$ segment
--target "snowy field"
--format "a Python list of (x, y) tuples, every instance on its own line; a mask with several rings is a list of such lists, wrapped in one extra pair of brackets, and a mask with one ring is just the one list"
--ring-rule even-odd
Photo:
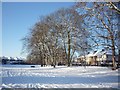
[(1, 88), (118, 88), (118, 70), (113, 71), (109, 68), (105, 67), (87, 66), (86, 68), (81, 66), (79, 67), (75, 67), (57, 66), (56, 68), (50, 67), (41, 67), (38, 65), (35, 66), (35, 68), (31, 68), (30, 65), (4, 65), (1, 67), (1, 71), (0, 74), (2, 78), (2, 83), (0, 87)]

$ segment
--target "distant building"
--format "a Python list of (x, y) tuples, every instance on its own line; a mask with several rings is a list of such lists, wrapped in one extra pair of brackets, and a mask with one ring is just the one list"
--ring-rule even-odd
[(1, 61), (0, 59), (1, 64), (20, 64), (24, 62), (24, 59), (20, 58), (15, 57), (17, 58), (9, 57), (2, 56), (4, 57), (0, 57)]

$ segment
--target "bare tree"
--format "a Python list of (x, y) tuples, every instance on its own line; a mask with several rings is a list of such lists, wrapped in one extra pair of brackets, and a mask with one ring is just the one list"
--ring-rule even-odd
[[(85, 44), (87, 41), (87, 36), (89, 35), (86, 29), (84, 28), (83, 23), (83, 14), (81, 17), (78, 12), (71, 8), (67, 9), (65, 9), (63, 8), (45, 17), (41, 17), (40, 19), (34, 26), (31, 30), (28, 36), (25, 37), (24, 40), (25, 41), (24, 44), (26, 48), (26, 50), (30, 53), (27, 55), (32, 55), (28, 57), (30, 58), (34, 58), (30, 60), (32, 60), (39, 59), (36, 61), (39, 61), (42, 67), (45, 64), (52, 64), (54, 67), (54, 69), (56, 65), (59, 61), (62, 62), (67, 63), (68, 67), (69, 66), (71, 65), (71, 61), (75, 53), (79, 51), (78, 49), (86, 47)], [(60, 58), (61, 57), (63, 58)], [(63, 60), (60, 60), (61, 59)]]
[[(118, 24), (118, 19), (116, 16), (115, 18), (113, 14), (116, 14), (112, 12), (111, 12), (108, 6), (107, 7), (107, 3), (103, 2), (99, 2), (95, 3), (95, 2), (93, 3), (82, 3), (82, 6), (81, 3), (79, 3), (77, 4), (77, 8), (81, 8), (85, 11), (83, 12), (86, 13), (88, 17), (86, 20), (86, 23), (89, 24), (90, 28), (91, 27), (90, 29), (93, 34), (94, 37), (98, 36), (97, 37), (97, 41), (98, 40), (97, 42), (94, 38), (94, 41), (95, 41), (97, 46), (105, 46), (109, 47), (112, 51), (112, 57), (113, 69), (116, 69), (116, 64), (115, 55), (116, 39), (115, 37)], [(110, 3), (114, 8), (115, 10), (115, 7), (113, 5), (113, 3)], [(117, 8), (118, 12), (120, 11)]]

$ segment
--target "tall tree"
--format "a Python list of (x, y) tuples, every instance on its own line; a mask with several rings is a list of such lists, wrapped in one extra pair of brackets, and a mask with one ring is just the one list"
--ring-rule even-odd
[[(110, 8), (110, 10), (115, 12), (113, 13), (117, 13), (118, 19), (118, 23), (119, 23), (120, 19), (120, 6), (119, 2), (110, 2), (106, 5)], [(116, 34), (117, 38), (116, 36), (117, 40), (115, 41), (117, 41), (118, 53), (118, 68), (120, 64), (120, 31), (119, 29), (117, 32), (117, 36)], [(118, 30), (120, 27), (120, 25), (118, 24)]]
[(95, 38), (97, 35), (97, 42), (94, 38), (94, 40), (97, 44), (98, 47), (98, 45), (100, 46), (104, 46), (105, 48), (105, 46), (109, 47), (112, 51), (112, 57), (113, 69), (116, 69), (116, 64), (115, 55), (116, 39), (115, 37), (117, 28), (118, 22), (118, 18), (114, 16), (116, 16), (115, 13), (111, 12), (106, 2), (86, 3), (82, 2), (84, 3), (77, 3), (77, 8), (81, 8), (85, 11), (82, 11), (87, 14), (88, 17), (86, 19), (86, 23), (91, 27), (91, 31), (93, 34)]

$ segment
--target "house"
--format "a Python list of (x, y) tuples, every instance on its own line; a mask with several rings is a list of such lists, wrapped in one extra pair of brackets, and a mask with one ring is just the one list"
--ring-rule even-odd
[(76, 62), (84, 63), (82, 62), (86, 62), (87, 65), (94, 65), (96, 61), (96, 56), (95, 58), (94, 53), (96, 53), (96, 51), (92, 52), (87, 54), (88, 55), (83, 55), (77, 58), (78, 61)]
[[(106, 64), (112, 64), (112, 50), (109, 50), (105, 51), (107, 50), (102, 50), (97, 56), (97, 61), (98, 61), (103, 64), (103, 63)], [(115, 58), (116, 62), (118, 62), (118, 55), (116, 55)]]
[[(108, 63), (106, 64), (111, 63), (112, 63), (112, 51), (110, 50), (106, 50), (102, 49), (102, 50), (95, 51), (87, 54), (88, 55), (81, 56), (77, 58), (77, 62), (86, 62), (87, 65), (101, 65), (103, 63)], [(118, 60), (118, 55), (116, 55), (115, 57), (116, 59), (116, 63)]]

